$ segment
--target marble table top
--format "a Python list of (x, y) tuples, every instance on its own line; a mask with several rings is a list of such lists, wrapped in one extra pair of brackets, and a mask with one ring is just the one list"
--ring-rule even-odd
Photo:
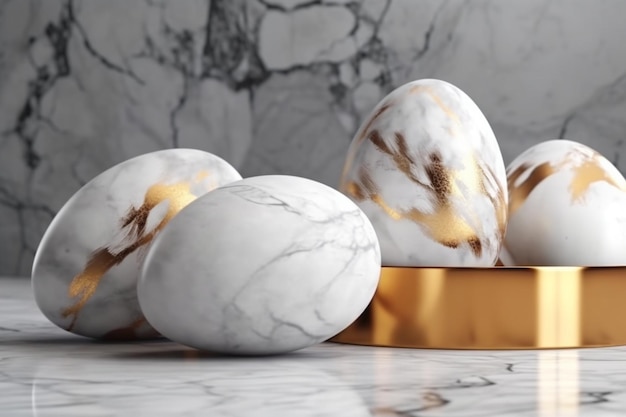
[(143, 343), (102, 343), (69, 334), (47, 322), (35, 306), (28, 279), (0, 278), (0, 417), (36, 416), (283, 416), (403, 416), (461, 416), (465, 417), (510, 416), (623, 416), (626, 412), (626, 348), (528, 351), (451, 351), (375, 348), (326, 343), (287, 355), (261, 358), (235, 358), (203, 353), (166, 341)]

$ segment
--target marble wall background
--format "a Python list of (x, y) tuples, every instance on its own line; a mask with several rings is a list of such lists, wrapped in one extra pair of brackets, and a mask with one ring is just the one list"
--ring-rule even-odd
[(504, 2), (496, 0), (101, 0), (0, 0), (0, 275), (29, 275), (33, 254), (46, 227), (66, 199), (90, 178), (116, 163), (141, 153), (169, 147), (193, 147), (208, 150), (229, 160), (244, 176), (272, 173), (300, 174), (336, 186), (345, 151), (353, 133), (375, 103), (394, 87), (413, 79), (431, 77), (448, 80), (466, 91), (484, 111), (498, 136), (507, 163), (526, 147), (548, 138), (565, 137), (593, 146), (626, 172), (626, 25), (626, 2), (619, 0), (533, 0)]

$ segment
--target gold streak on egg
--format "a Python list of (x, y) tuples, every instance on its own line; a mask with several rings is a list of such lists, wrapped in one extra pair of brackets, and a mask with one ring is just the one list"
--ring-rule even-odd
[(582, 199), (593, 182), (604, 181), (617, 188), (623, 191), (626, 191), (626, 182), (622, 181), (619, 185), (615, 180), (615, 178), (608, 176), (606, 171), (602, 168), (597, 160), (599, 154), (595, 154), (593, 159), (589, 159), (585, 161), (579, 166), (575, 168), (575, 175), (570, 185), (570, 192), (574, 201)]
[(513, 215), (524, 203), (530, 194), (535, 188), (540, 183), (555, 172), (550, 163), (544, 163), (535, 167), (527, 178), (521, 184), (516, 185), (517, 179), (531, 167), (524, 164), (508, 175), (509, 199), (509, 215)]
[[(369, 199), (380, 207), (390, 217), (395, 220), (406, 219), (412, 221), (425, 228), (428, 234), (439, 243), (448, 247), (456, 248), (463, 242), (467, 242), (476, 256), (480, 256), (482, 252), (482, 244), (475, 229), (464, 219), (459, 216), (452, 204), (450, 197), (464, 198), (458, 184), (459, 180), (463, 179), (466, 186), (472, 191), (488, 195), (486, 188), (483, 182), (485, 174), (478, 165), (474, 157), (466, 158), (464, 169), (457, 171), (448, 169), (443, 166), (440, 155), (434, 153), (430, 155), (430, 163), (424, 167), (431, 184), (425, 184), (418, 179), (413, 172), (415, 162), (408, 154), (408, 148), (404, 136), (397, 131), (394, 136), (397, 149), (391, 149), (377, 131), (372, 131), (368, 137), (377, 148), (391, 157), (399, 171), (413, 182), (429, 190), (436, 202), (435, 211), (431, 213), (412, 208), (408, 210), (397, 210), (390, 206), (380, 194), (379, 188), (366, 170), (362, 168), (359, 172), (359, 184), (355, 182), (349, 182), (342, 187), (357, 200)], [(506, 220), (506, 203), (500, 186), (499, 197), (491, 200), (497, 213), (498, 225), (502, 236), (504, 235)], [(480, 219), (474, 219), (477, 225)]]
[[(523, 164), (508, 174), (509, 200), (509, 214), (512, 215), (521, 207), (532, 192), (540, 183), (552, 175), (572, 164), (572, 160), (574, 156), (582, 157), (583, 161), (577, 165), (573, 166), (574, 176), (570, 182), (569, 189), (573, 203), (581, 201), (593, 183), (603, 181), (623, 191), (626, 191), (626, 182), (622, 181), (618, 183), (615, 178), (610, 177), (600, 164), (599, 158), (602, 156), (596, 152), (591, 157), (582, 153), (579, 149), (574, 150), (560, 162), (555, 164), (548, 162), (542, 163), (532, 168), (530, 164)], [(516, 184), (521, 176), (526, 173), (530, 168), (532, 170), (525, 180), (518, 184)]]
[[(384, 102), (379, 107), (369, 119), (367, 123), (361, 130), (357, 137), (357, 142), (360, 143), (367, 139), (371, 126), (392, 106), (392, 102)], [(345, 178), (347, 174), (350, 167), (352, 166), (355, 155), (354, 153), (349, 153), (344, 165), (342, 173), (342, 178)]]
[[(150, 243), (159, 231), (183, 208), (197, 198), (191, 191), (191, 185), (188, 181), (172, 184), (154, 184), (146, 191), (143, 204), (138, 208), (131, 206), (122, 220), (120, 232), (125, 235), (125, 244), (123, 248), (119, 249), (106, 246), (93, 252), (86, 263), (84, 269), (73, 278), (68, 288), (68, 297), (78, 299), (74, 304), (64, 309), (62, 313), (63, 317), (73, 317), (67, 330), (72, 330), (84, 305), (93, 297), (101, 280), (111, 268), (121, 263), (132, 253)], [(148, 218), (152, 210), (163, 201), (168, 201), (167, 211), (160, 223), (152, 230), (148, 232), (145, 230)], [(199, 172), (195, 180), (200, 181), (208, 176), (208, 172)]]

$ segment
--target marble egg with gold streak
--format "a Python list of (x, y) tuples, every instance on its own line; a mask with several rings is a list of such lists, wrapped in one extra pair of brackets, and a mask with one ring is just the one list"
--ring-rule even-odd
[(596, 151), (580, 143), (568, 140), (549, 140), (533, 146), (515, 158), (507, 168), (509, 196), (509, 222), (501, 257), (503, 264), (508, 265), (574, 266), (607, 266), (626, 265), (626, 180), (612, 163)]
[(408, 83), (394, 90), (377, 105), (359, 129), (349, 148), (339, 188), (354, 200), (372, 221), (381, 244), (383, 266), (492, 266), (496, 262), (506, 229), (508, 196), (507, 192), (505, 167), (496, 138), (486, 118), (468, 95), (450, 83), (434, 79), (423, 79)]
[(59, 211), (45, 233), (36, 253), (32, 276), (32, 283), (36, 302), (43, 314), (57, 326), (74, 333), (94, 338), (115, 339), (138, 339), (154, 337), (158, 334), (146, 321), (138, 303), (136, 287), (143, 259), (152, 241), (179, 211), (198, 197), (222, 185), (242, 179), (240, 175), (228, 162), (210, 153), (192, 149), (169, 149), (141, 155), (123, 162), (105, 171), (83, 186)]

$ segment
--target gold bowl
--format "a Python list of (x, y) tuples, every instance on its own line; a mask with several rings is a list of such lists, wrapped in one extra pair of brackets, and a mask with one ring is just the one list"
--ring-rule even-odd
[(330, 340), (334, 342), (374, 346), (451, 349), (533, 349), (594, 347), (626, 345), (626, 267), (504, 267), (482, 268), (415, 268), (383, 267), (377, 291), (370, 305), (352, 325)]

